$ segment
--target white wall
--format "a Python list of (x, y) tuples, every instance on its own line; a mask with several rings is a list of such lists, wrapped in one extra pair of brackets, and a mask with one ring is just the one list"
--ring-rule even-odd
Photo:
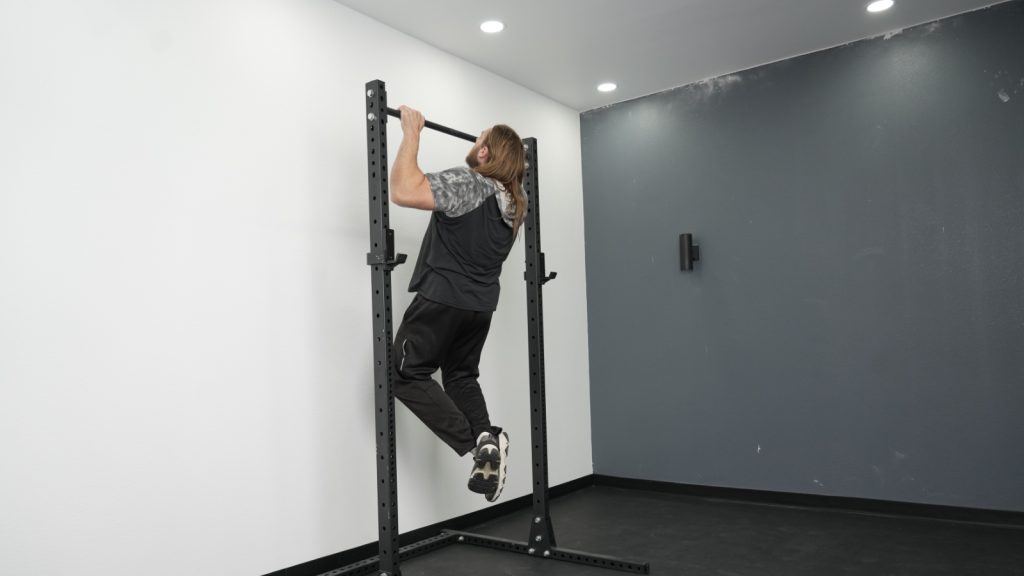
[[(376, 537), (373, 405), (363, 84), (374, 77), (387, 80), (391, 105), (414, 104), (436, 121), (473, 133), (501, 121), (540, 141), (545, 252), (559, 279), (545, 287), (552, 485), (591, 474), (579, 125), (576, 112), (394, 31), (329, 0), (54, 0), (40, 2), (2, 0), (0, 9), (0, 574), (259, 575), (373, 541)], [(506, 266), (503, 297), (482, 362), (483, 382), (495, 423), (511, 431), (510, 499), (529, 493), (529, 421), (522, 241)], [(459, 459), (402, 406), (398, 421), (400, 526), (404, 532), (483, 508), (487, 502), (464, 488), (471, 462)], [(420, 160), (427, 171), (461, 163), (469, 143), (428, 132)], [(391, 214), (400, 250), (415, 257), (428, 214), (396, 208)], [(396, 308), (405, 310), (411, 263), (394, 273)], [(402, 133), (394, 121), (390, 131), (392, 158)]]

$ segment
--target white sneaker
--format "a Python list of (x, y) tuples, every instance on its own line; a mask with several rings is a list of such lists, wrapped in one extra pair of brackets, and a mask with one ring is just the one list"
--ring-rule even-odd
[(509, 438), (507, 432), (502, 432), (498, 436), (488, 433), (482, 433), (478, 439), (478, 443), (474, 453), (474, 464), (468, 484), (468, 488), (473, 492), (484, 494), (488, 501), (493, 502), (498, 499), (504, 487), (507, 474), (507, 461)]

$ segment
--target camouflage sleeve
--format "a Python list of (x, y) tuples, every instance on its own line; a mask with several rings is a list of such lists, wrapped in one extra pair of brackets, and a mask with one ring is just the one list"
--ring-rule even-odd
[(443, 212), (446, 216), (457, 217), (470, 212), (480, 206), (487, 199), (496, 193), (497, 189), (492, 180), (481, 176), (468, 167), (457, 167), (440, 172), (425, 174), (435, 201), (435, 211)]

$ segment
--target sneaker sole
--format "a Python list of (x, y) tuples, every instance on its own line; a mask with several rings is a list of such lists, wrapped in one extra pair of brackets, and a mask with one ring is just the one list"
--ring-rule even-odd
[(507, 433), (503, 432), (499, 436), (499, 450), (501, 459), (501, 463), (497, 471), (498, 476), (497, 481), (497, 486), (492, 493), (485, 494), (485, 498), (492, 503), (499, 498), (503, 490), (505, 484), (507, 473), (507, 461), (509, 449), (509, 442)]
[(482, 466), (489, 463), (496, 468), (501, 462), (500, 438), (499, 441), (499, 445), (497, 450), (489, 450), (474, 457), (474, 461), (477, 465)]
[(485, 480), (475, 477), (474, 477), (469, 480), (468, 485), (469, 490), (475, 493), (486, 495), (495, 491), (497, 482), (494, 480)]

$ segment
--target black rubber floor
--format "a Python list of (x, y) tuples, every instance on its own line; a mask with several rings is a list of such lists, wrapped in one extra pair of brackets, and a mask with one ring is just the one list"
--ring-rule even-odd
[[(943, 576), (1024, 576), (1024, 529), (735, 502), (608, 487), (591, 487), (551, 501), (551, 511), (558, 547), (649, 562), (652, 575), (776, 576), (885, 575)], [(402, 576), (611, 576), (621, 572), (548, 560), (465, 545), (454, 545), (402, 563)], [(466, 531), (525, 541), (529, 533), (530, 512), (525, 510)]]

